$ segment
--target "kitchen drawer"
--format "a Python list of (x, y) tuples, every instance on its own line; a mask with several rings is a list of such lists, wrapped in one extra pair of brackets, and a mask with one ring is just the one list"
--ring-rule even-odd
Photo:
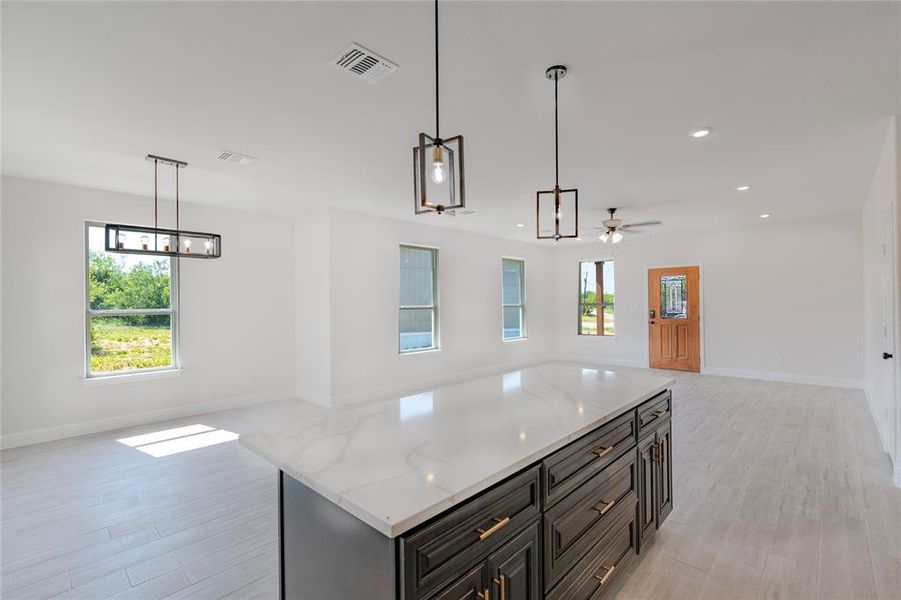
[(657, 426), (671, 415), (671, 392), (667, 391), (650, 400), (639, 406), (638, 411), (638, 434), (641, 438), (648, 433), (656, 429)]
[(540, 466), (535, 466), (442, 516), (423, 528), (400, 539), (402, 597), (408, 599), (421, 598), (454, 578), (500, 545), (508, 538), (541, 514), (540, 499)]
[(610, 464), (635, 444), (637, 440), (636, 424), (633, 410), (629, 411), (553, 454), (543, 461), (545, 487), (544, 494), (545, 507), (551, 506)]
[(619, 574), (626, 570), (636, 554), (636, 536), (635, 507), (623, 505), (615, 511), (617, 520), (604, 536), (564, 577), (545, 597), (549, 600), (596, 600), (610, 596), (609, 592)]
[(549, 589), (606, 533), (622, 514), (618, 507), (634, 513), (638, 497), (638, 466), (635, 449), (615, 461), (545, 513), (544, 526), (545, 586)]

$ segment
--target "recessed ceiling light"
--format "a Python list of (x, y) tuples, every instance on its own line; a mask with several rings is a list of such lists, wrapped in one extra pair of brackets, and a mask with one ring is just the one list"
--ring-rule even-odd
[(747, 191), (751, 188), (750, 187), (749, 185), (739, 185), (741, 186), (737, 186), (736, 189), (738, 191)]
[(712, 128), (707, 127), (693, 131), (690, 135), (694, 138), (702, 138), (708, 136), (712, 132)]
[(516, 226), (517, 228), (521, 228), (525, 227), (525, 224), (523, 223), (517, 223)]
[(764, 219), (769, 218), (772, 216), (768, 213), (764, 213), (760, 215), (760, 218)]

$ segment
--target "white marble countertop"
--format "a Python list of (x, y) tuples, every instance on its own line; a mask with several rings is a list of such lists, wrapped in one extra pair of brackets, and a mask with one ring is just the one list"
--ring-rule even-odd
[(673, 380), (645, 370), (622, 368), (611, 369), (590, 364), (551, 362), (426, 390), (415, 394), (326, 410), (322, 416), (302, 416), (259, 423), (260, 429), (240, 436), (240, 443), (388, 537), (395, 537), (487, 488), (672, 385)]

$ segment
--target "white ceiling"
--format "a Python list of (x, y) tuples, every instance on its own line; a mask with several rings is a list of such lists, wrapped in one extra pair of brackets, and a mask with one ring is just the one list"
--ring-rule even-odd
[[(606, 206), (619, 206), (625, 220), (663, 218), (663, 231), (718, 224), (754, 223), (761, 212), (772, 212), (774, 221), (848, 212), (862, 204), (878, 157), (888, 116), (898, 109), (899, 3), (449, 2), (442, 3), (442, 131), (465, 134), (467, 198), (475, 216), (412, 216), (412, 148), (418, 132), (434, 128), (431, 2), (210, 3), (74, 3), (2, 2), (3, 174), (147, 195), (152, 190), (148, 151), (189, 161), (181, 196), (190, 201), (301, 216), (310, 204), (325, 204), (529, 240), (534, 236), (534, 191), (553, 187), (553, 84), (544, 78), (545, 67), (558, 62), (570, 66), (570, 75), (560, 83), (561, 185), (580, 188), (583, 228), (598, 226)], [(372, 86), (332, 67), (329, 62), (353, 40), (401, 65), (393, 75)], [(225, 164), (215, 158), (223, 148), (261, 157), (251, 168)], [(704, 125), (715, 129), (707, 139), (693, 140), (687, 133)], [(735, 192), (735, 185), (752, 184), (750, 192)]]

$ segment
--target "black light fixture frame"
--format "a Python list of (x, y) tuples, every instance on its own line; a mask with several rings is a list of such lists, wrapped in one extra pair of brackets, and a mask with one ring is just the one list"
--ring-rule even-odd
[[(560, 65), (553, 65), (546, 70), (545, 77), (554, 81), (555, 151), (555, 185), (553, 189), (537, 191), (536, 196), (536, 239), (552, 239), (556, 240), (574, 238), (579, 237), (578, 189), (561, 189), (559, 185), (559, 147), (558, 104), (558, 83), (567, 73), (567, 67)], [(574, 219), (574, 232), (562, 234), (560, 229), (561, 195), (573, 195)], [(541, 200), (543, 195), (549, 195), (553, 197), (554, 207), (554, 233), (550, 235), (542, 235), (541, 222)]]
[[(464, 144), (462, 135), (445, 138), (440, 137), (439, 50), (438, 0), (434, 0), (435, 69), (435, 110), (436, 124), (434, 137), (424, 133), (419, 134), (418, 145), (413, 147), (414, 187), (414, 214), (435, 213), (441, 214), (446, 211), (465, 208)], [(428, 158), (434, 149), (439, 149), (447, 156), (446, 163), (448, 175), (449, 202), (445, 204), (433, 202), (428, 198), (427, 170)], [(459, 171), (459, 181), (456, 181), (457, 168)]]
[[(105, 251), (114, 253), (144, 255), (159, 255), (163, 256), (208, 259), (221, 258), (221, 235), (213, 233), (183, 230), (179, 226), (179, 169), (187, 167), (187, 162), (150, 154), (146, 158), (154, 163), (154, 227), (112, 223), (105, 226)], [(158, 170), (160, 163), (175, 167), (176, 171), (176, 193), (175, 197), (176, 229), (162, 228), (158, 227)], [(120, 235), (127, 233), (146, 234), (153, 241), (139, 248), (127, 247), (119, 242)], [(183, 249), (182, 239), (187, 240), (196, 239), (209, 243), (209, 249), (204, 248), (191, 252), (190, 247)], [(158, 247), (161, 236), (170, 238), (169, 250)]]

